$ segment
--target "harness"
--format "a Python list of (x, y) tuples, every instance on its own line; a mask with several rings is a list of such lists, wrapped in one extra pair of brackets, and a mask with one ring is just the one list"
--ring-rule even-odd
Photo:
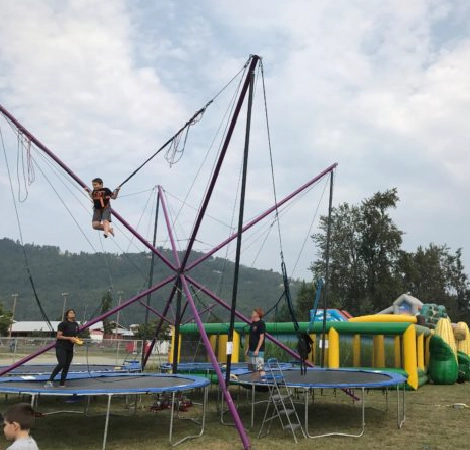
[(308, 356), (311, 351), (313, 342), (308, 333), (300, 332), (300, 327), (296, 318), (292, 301), (290, 291), (289, 282), (287, 274), (286, 267), (283, 260), (281, 264), (283, 278), (284, 288), (284, 293), (286, 300), (287, 305), (295, 330), (298, 342), (296, 348), (298, 353), (300, 357), (300, 369), (301, 375), (305, 374), (307, 370), (307, 364)]
[[(95, 203), (97, 200), (100, 204), (100, 208), (98, 209), (104, 209), (108, 207), (109, 207), (109, 200), (112, 196), (106, 195), (105, 189), (100, 189), (96, 190), (93, 190), (91, 195), (92, 199)], [(107, 203), (105, 203), (105, 199), (107, 199)], [(95, 206), (96, 208), (96, 203)]]
[(309, 355), (312, 350), (313, 341), (308, 333), (304, 332), (297, 332), (298, 341), (297, 346), (297, 351), (300, 357), (301, 357), (300, 364), (301, 375), (305, 374), (307, 370), (307, 366), (306, 362), (308, 359)]

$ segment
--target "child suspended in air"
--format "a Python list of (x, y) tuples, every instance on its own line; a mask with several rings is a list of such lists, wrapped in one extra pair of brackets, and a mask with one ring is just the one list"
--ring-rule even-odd
[(100, 178), (94, 178), (92, 182), (93, 189), (90, 195), (93, 201), (93, 209), (92, 228), (96, 230), (102, 230), (106, 239), (110, 233), (114, 237), (114, 232), (111, 226), (111, 216), (110, 199), (116, 199), (119, 193), (120, 187), (118, 187), (113, 191), (103, 186), (103, 180)]

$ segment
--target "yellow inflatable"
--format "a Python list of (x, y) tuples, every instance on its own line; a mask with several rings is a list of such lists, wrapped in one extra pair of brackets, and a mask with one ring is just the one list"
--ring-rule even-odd
[(350, 322), (403, 322), (416, 323), (417, 321), (416, 316), (407, 315), (403, 314), (372, 314), (374, 315), (369, 315), (354, 317), (347, 320)]

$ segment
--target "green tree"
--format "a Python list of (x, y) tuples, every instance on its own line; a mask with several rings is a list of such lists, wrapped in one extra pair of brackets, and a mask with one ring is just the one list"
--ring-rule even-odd
[[(359, 229), (360, 217), (360, 208), (343, 203), (337, 208), (332, 208), (331, 219), (331, 232), (329, 262), (329, 288), (327, 292), (328, 307), (346, 309), (354, 312), (360, 309), (356, 307), (365, 297), (365, 273), (364, 264), (360, 256), (361, 238)], [(328, 221), (328, 217), (322, 216), (320, 220), (320, 228), (324, 231), (313, 236), (314, 241), (319, 248), (320, 258), (312, 266), (315, 278), (325, 278), (326, 272), (326, 256)]]
[(404, 272), (406, 281), (405, 289), (417, 298), (426, 303), (434, 303), (443, 304), (446, 299), (446, 293), (445, 289), (446, 279), (446, 275), (445, 262), (447, 253), (445, 247), (430, 244), (428, 248), (419, 247), (415, 253), (410, 253), (407, 258), (407, 266), (403, 270), (409, 270), (409, 273)]
[[(397, 275), (399, 271), (400, 251), (402, 232), (397, 229), (387, 212), (391, 208), (395, 208), (398, 200), (396, 188), (383, 193), (378, 192), (358, 206), (345, 203), (331, 210), (331, 232), (329, 262), (329, 283), (327, 291), (328, 307), (345, 309), (354, 314), (377, 312), (389, 305), (392, 299), (396, 298), (400, 285)], [(320, 258), (312, 264), (312, 268), (315, 278), (326, 277), (326, 260), (328, 217), (322, 216), (320, 220), (320, 228), (322, 232), (314, 235), (313, 239), (319, 249)]]
[(395, 208), (399, 200), (396, 187), (383, 193), (379, 192), (375, 194), (369, 199), (363, 202), (361, 209), (362, 216), (359, 227), (361, 234), (361, 245), (360, 254), (366, 269), (365, 290), (366, 298), (373, 307), (374, 311), (377, 312), (389, 306), (392, 299), (397, 296), (397, 292), (400, 288), (399, 280), (397, 276), (399, 270), (400, 250), (403, 234), (396, 226), (388, 214), (388, 209)]
[[(431, 244), (426, 248), (419, 246), (416, 252), (409, 253), (401, 250), (403, 232), (399, 231), (387, 212), (396, 206), (399, 199), (395, 188), (382, 193), (378, 192), (358, 205), (351, 206), (346, 203), (332, 209), (331, 220), (331, 239), (330, 243), (328, 299), (329, 306), (347, 310), (354, 315), (377, 312), (388, 307), (402, 292), (409, 292), (424, 303), (437, 303), (445, 306), (452, 320), (470, 320), (470, 284), (462, 263), (462, 253), (461, 248), (453, 255), (447, 246)], [(315, 277), (324, 277), (326, 270), (326, 253), (328, 217), (321, 217), (320, 226), (321, 232), (312, 237), (318, 246), (320, 258), (311, 265)]]
[(296, 317), (299, 322), (306, 322), (310, 321), (310, 311), (313, 307), (315, 298), (315, 288), (312, 283), (301, 282), (302, 283), (298, 292), (295, 304)]
[[(135, 334), (135, 339), (143, 339), (147, 340), (149, 339), (153, 339), (155, 335), (155, 331), (157, 327), (159, 320), (155, 320), (146, 324), (141, 324), (139, 325)], [(156, 339), (167, 340), (170, 338), (170, 327), (168, 323), (164, 323)]]
[(6, 336), (9, 334), (9, 330), (12, 323), (12, 312), (10, 311), (5, 310), (3, 305), (4, 304), (0, 303), (0, 335), (2, 336)]
[[(111, 291), (109, 290), (102, 296), (101, 303), (101, 314), (104, 314), (110, 310), (112, 305), (113, 300)], [(113, 331), (113, 327), (111, 323), (110, 322), (109, 317), (106, 317), (103, 321), (103, 326), (104, 334), (106, 335), (110, 335)]]
[(451, 286), (449, 287), (455, 291), (456, 299), (456, 310), (455, 321), (464, 321), (470, 324), (470, 285), (468, 276), (464, 271), (464, 266), (462, 262), (462, 251), (459, 247), (455, 255), (448, 255), (449, 259), (449, 266), (448, 276), (451, 281)]
[(430, 244), (427, 248), (419, 247), (415, 253), (403, 253), (401, 259), (401, 272), (403, 276), (404, 291), (410, 292), (424, 303), (435, 303), (445, 305), (449, 315), (453, 321), (470, 321), (470, 290), (468, 277), (464, 272), (464, 267), (461, 260), (462, 254), (461, 249), (457, 250), (455, 254), (451, 254), (449, 248), (445, 245)]

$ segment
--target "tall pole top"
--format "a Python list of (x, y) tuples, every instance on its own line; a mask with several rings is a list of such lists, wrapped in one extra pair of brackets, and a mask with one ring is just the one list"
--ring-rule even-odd
[(61, 320), (64, 320), (66, 304), (67, 300), (67, 298), (69, 294), (68, 292), (62, 292), (61, 294), (64, 300), (63, 303), (62, 315)]
[(12, 311), (11, 322), (9, 329), (9, 333), (8, 337), (11, 338), (12, 334), (12, 329), (14, 321), (14, 317), (16, 308), (16, 303), (19, 296), (18, 292), (14, 294), (10, 295), (13, 299)]

